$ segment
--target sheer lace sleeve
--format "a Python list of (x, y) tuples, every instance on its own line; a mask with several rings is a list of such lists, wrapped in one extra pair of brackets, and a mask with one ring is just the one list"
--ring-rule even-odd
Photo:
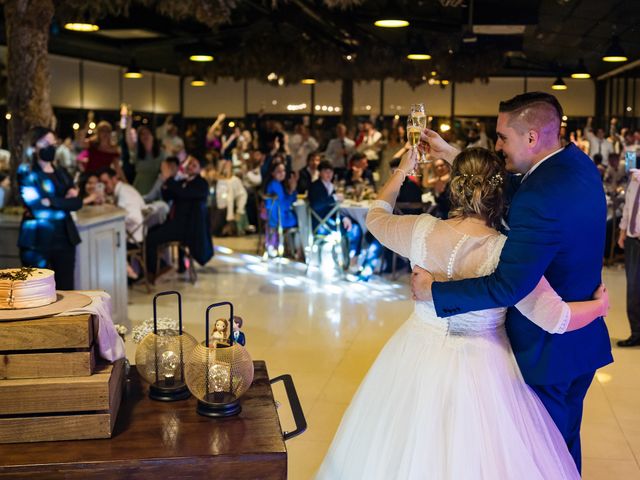
[(387, 202), (380, 200), (375, 200), (371, 205), (366, 220), (367, 229), (386, 247), (404, 257), (409, 258), (411, 254), (413, 231), (416, 223), (420, 216), (414, 215), (394, 215), (392, 206)]
[(548, 332), (556, 334), (560, 334), (565, 332), (571, 318), (571, 311), (569, 306), (562, 299), (551, 286), (545, 277), (542, 277), (535, 289), (528, 295), (515, 305), (518, 310), (530, 320), (541, 328)]

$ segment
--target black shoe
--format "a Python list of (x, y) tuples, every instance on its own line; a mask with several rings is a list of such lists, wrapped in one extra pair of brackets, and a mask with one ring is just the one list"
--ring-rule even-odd
[(640, 335), (636, 334), (632, 334), (628, 339), (619, 341), (618, 340), (617, 345), (620, 347), (627, 347), (640, 346)]

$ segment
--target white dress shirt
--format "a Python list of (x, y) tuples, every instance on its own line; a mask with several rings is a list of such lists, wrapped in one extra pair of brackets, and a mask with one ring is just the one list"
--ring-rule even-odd
[(631, 226), (631, 221), (635, 203), (640, 203), (640, 183), (634, 174), (632, 175), (627, 188), (625, 196), (625, 203), (623, 209), (622, 218), (620, 222), (620, 229), (626, 231), (627, 237), (640, 238), (640, 205), (635, 208), (635, 231), (632, 231)]
[(136, 242), (143, 242), (143, 228), (139, 226), (143, 223), (144, 219), (142, 212), (146, 205), (144, 199), (136, 189), (132, 186), (119, 181), (114, 190), (114, 194), (116, 205), (126, 211), (125, 222), (125, 229), (132, 235)]
[(216, 206), (220, 209), (227, 208), (226, 217), (226, 221), (233, 221), (236, 214), (244, 214), (248, 196), (247, 192), (241, 180), (237, 176), (233, 176), (227, 179), (219, 179), (216, 186)]
[(596, 136), (591, 130), (587, 130), (586, 134), (589, 141), (589, 155), (593, 161), (596, 154), (602, 154), (602, 164), (608, 167), (609, 161), (609, 154), (615, 153), (614, 144), (607, 139), (601, 139)]
[(347, 168), (349, 160), (356, 150), (354, 141), (346, 137), (344, 138), (335, 138), (330, 140), (325, 151), (325, 158), (332, 163), (335, 168)]

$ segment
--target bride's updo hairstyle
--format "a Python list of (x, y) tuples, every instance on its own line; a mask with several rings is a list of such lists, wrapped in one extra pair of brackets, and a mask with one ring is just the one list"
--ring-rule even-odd
[(488, 226), (496, 229), (500, 226), (504, 208), (503, 185), (506, 177), (505, 160), (485, 148), (469, 148), (458, 154), (453, 162), (451, 176), (450, 192), (451, 208), (449, 217), (466, 217), (472, 215), (478, 215), (485, 219)]

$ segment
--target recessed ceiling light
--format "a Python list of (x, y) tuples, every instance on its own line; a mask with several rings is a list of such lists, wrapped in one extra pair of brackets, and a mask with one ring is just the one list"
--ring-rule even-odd
[(87, 23), (75, 22), (77, 23), (66, 23), (64, 26), (65, 29), (73, 31), (82, 32), (94, 32), (99, 30), (99, 26), (95, 24)]

